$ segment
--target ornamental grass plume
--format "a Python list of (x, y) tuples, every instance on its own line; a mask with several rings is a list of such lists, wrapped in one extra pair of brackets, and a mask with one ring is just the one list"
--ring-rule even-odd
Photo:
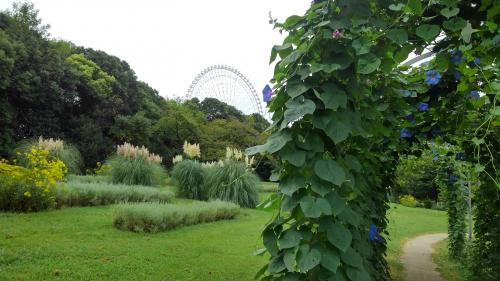
[(180, 162), (183, 161), (183, 156), (181, 155), (176, 155), (176, 156), (172, 158), (172, 162), (175, 166), (175, 164)]
[(183, 151), (186, 156), (187, 156), (191, 159), (198, 157), (198, 159), (201, 155), (200, 147), (199, 144), (191, 144), (186, 141), (185, 140), (183, 147)]
[(117, 155), (123, 156), (130, 159), (138, 158), (142, 158), (151, 162), (158, 163), (159, 165), (162, 161), (162, 157), (153, 153), (149, 152), (149, 151), (146, 147), (142, 146), (141, 147), (135, 146), (126, 142), (122, 145), (118, 145), (116, 151)]

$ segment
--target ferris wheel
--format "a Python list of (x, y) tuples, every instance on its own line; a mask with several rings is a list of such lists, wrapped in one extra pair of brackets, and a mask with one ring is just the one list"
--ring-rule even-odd
[(264, 117), (264, 113), (262, 105), (255, 89), (248, 79), (241, 72), (234, 68), (226, 65), (214, 65), (205, 69), (197, 75), (189, 87), (187, 95), (187, 99), (198, 98), (201, 102), (206, 98), (215, 98), (236, 108), (246, 114), (260, 113)]

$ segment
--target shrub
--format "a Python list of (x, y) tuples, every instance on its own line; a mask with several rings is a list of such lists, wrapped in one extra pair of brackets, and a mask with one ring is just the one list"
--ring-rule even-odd
[(120, 183), (130, 185), (138, 185), (155, 186), (160, 185), (162, 180), (165, 175), (165, 171), (161, 165), (162, 158), (149, 152), (145, 147), (137, 147), (126, 143), (117, 147), (117, 154), (107, 160), (106, 165), (110, 167), (108, 172), (113, 183)]
[(20, 211), (27, 212), (45, 210), (55, 207), (55, 197), (54, 188), (57, 182), (63, 179), (67, 171), (65, 165), (62, 161), (50, 156), (48, 151), (32, 147), (30, 151), (22, 155), (26, 160), (25, 167), (10, 164), (4, 160), (0, 160), (0, 210), (5, 211)]
[(211, 199), (219, 199), (221, 200), (235, 203), (243, 207), (251, 208), (255, 208), (258, 203), (258, 196), (257, 187), (258, 179), (242, 162), (226, 161), (223, 166), (216, 169), (209, 176), (206, 183), (207, 184), (208, 196)]
[(176, 164), (173, 169), (171, 174), (178, 188), (178, 196), (185, 198), (199, 200), (206, 200), (207, 196), (204, 184), (206, 180), (206, 171), (198, 161), (189, 160), (185, 160)]
[(79, 151), (76, 147), (70, 144), (64, 142), (63, 140), (50, 138), (46, 139), (40, 136), (38, 139), (28, 140), (20, 142), (16, 150), (16, 151), (20, 157), (18, 157), (19, 163), (25, 167), (29, 161), (23, 156), (30, 152), (31, 148), (36, 148), (46, 150), (48, 151), (51, 157), (54, 157), (62, 161), (65, 165), (67, 167), (68, 173), (75, 174), (80, 174), (83, 166), (83, 160), (82, 156)]
[(399, 198), (399, 203), (404, 206), (411, 207), (415, 207), (420, 203), (411, 195), (404, 195)]
[(211, 202), (198, 202), (186, 205), (176, 205), (153, 203), (129, 204), (123, 204), (116, 206), (113, 224), (116, 228), (138, 232), (152, 232), (152, 233), (169, 230), (179, 227), (220, 220), (233, 219), (239, 212), (239, 207), (231, 203), (216, 201)]
[(113, 204), (123, 202), (162, 202), (160, 203), (170, 202), (173, 197), (172, 193), (168, 191), (161, 191), (154, 187), (142, 186), (119, 185), (107, 183), (95, 183), (73, 182), (69, 182), (66, 184), (60, 184), (56, 189), (56, 199), (58, 207), (67, 206), (95, 206)]

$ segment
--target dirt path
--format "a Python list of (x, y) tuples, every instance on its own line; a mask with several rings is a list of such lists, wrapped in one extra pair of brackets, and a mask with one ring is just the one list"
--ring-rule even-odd
[(446, 233), (439, 233), (437, 234), (431, 234), (419, 236), (407, 242), (404, 247), (402, 258), (402, 262), (406, 270), (406, 281), (444, 281), (436, 270), (436, 266), (432, 259), (432, 251), (433, 253), (432, 245), (437, 242), (448, 237)]

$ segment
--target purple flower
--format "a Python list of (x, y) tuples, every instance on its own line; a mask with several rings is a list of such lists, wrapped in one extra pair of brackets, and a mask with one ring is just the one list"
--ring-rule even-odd
[(458, 181), (458, 177), (454, 175), (450, 175), (448, 178), (448, 183), (451, 184), (452, 184)]
[(451, 51), (451, 53), (450, 62), (454, 64), (459, 64), (461, 62), (462, 58), (462, 52), (460, 50), (456, 49), (455, 49)]
[(403, 138), (411, 138), (412, 136), (412, 135), (411, 131), (406, 128), (404, 128), (400, 130), (400, 136)]
[(461, 72), (460, 72), (456, 70), (455, 72), (454, 70), (454, 74), (453, 74), (456, 81), (459, 81), (460, 80), (462, 75)]
[(438, 127), (433, 127), (431, 131), (432, 135), (440, 135), (442, 132), (440, 128)]
[(332, 37), (335, 39), (339, 39), (342, 38), (344, 34), (342, 33), (344, 32), (342, 32), (337, 29), (332, 33)]
[(435, 161), (439, 161), (439, 157), (437, 156), (436, 156), (431, 160)]
[(405, 119), (411, 122), (414, 122), (415, 121), (415, 117), (411, 114), (409, 115), (408, 115), (404, 118), (407, 118)]
[(475, 58), (473, 62), (475, 65), (479, 65), (481, 63), (481, 59), (478, 57), (476, 58)]
[(371, 224), (369, 228), (368, 235), (369, 240), (372, 241), (383, 241), (384, 239), (382, 238), (378, 232), (377, 227), (373, 224)]
[(268, 85), (266, 85), (262, 92), (263, 94), (263, 98), (264, 102), (269, 102), (269, 101), (271, 98), (273, 94), (271, 87)]
[(419, 111), (427, 111), (429, 107), (429, 105), (427, 103), (421, 102), (418, 107)]
[(426, 72), (426, 76), (425, 83), (431, 86), (437, 85), (442, 77), (437, 71), (433, 70), (429, 70), (427, 71)]
[(476, 99), (480, 97), (479, 92), (476, 90), (474, 90), (470, 92), (470, 98), (475, 99)]
[(458, 160), (464, 160), (465, 158), (465, 153), (463, 152), (458, 152), (456, 155), (455, 159)]

